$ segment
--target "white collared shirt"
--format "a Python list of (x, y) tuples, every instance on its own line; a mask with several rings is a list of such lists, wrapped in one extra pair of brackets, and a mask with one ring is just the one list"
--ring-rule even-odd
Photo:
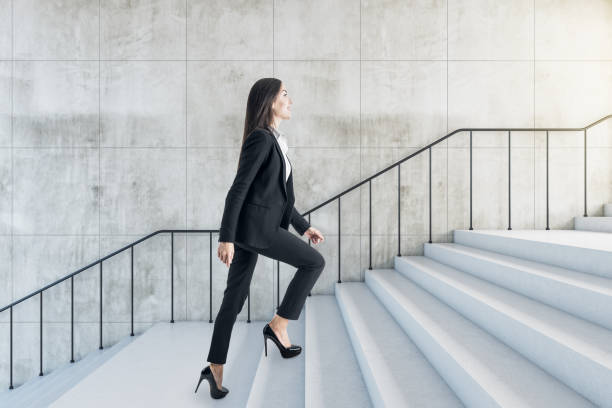
[(281, 147), (286, 166), (286, 172), (285, 181), (287, 181), (290, 175), (291, 169), (291, 165), (288, 158), (287, 154), (288, 148), (287, 142), (285, 136), (276, 129), (269, 125), (269, 128), (275, 136)]

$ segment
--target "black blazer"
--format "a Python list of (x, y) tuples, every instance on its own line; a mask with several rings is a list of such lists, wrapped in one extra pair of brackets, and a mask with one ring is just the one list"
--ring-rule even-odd
[(295, 199), (293, 189), (293, 168), (286, 184), (285, 179), (287, 170), (281, 148), (270, 129), (257, 128), (249, 134), (244, 142), (240, 156), (240, 164), (233, 182), (226, 196), (219, 236), (219, 242), (241, 242), (256, 248), (269, 248), (272, 234), (280, 227), (287, 230), (290, 223), (299, 234), (303, 235), (310, 225), (294, 207)]

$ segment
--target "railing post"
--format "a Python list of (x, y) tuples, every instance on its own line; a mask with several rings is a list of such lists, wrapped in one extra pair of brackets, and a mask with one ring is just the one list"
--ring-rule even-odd
[(278, 259), (277, 262), (277, 311), (280, 305), (280, 282), (279, 284), (280, 276), (280, 263)]
[(40, 367), (39, 376), (43, 376), (43, 332), (42, 328), (43, 316), (43, 293), (41, 290), (40, 295), (40, 303), (39, 301), (40, 309)]
[(469, 168), (470, 172), (470, 225), (469, 230), (473, 230), (472, 220), (473, 220), (472, 210), (473, 204), (472, 192), (473, 188), (472, 187), (473, 181), (472, 170), (473, 166), (472, 161), (472, 130), (470, 130), (470, 147), (469, 152), (470, 164)]
[(171, 318), (170, 322), (174, 324), (173, 312), (174, 298), (173, 293), (174, 295), (174, 291), (173, 282), (174, 282), (173, 275), (174, 267), (173, 263), (174, 253), (174, 232), (171, 232), (171, 285)]
[(341, 198), (339, 195), (338, 200), (338, 279), (337, 283), (341, 283)]
[(131, 331), (130, 336), (134, 336), (134, 246), (130, 246), (131, 258), (131, 278), (130, 282), (131, 290)]
[(588, 217), (587, 204), (587, 130), (585, 127), (584, 132), (584, 217)]
[(511, 175), (511, 131), (508, 131), (508, 230), (511, 230)]
[(250, 315), (250, 285), (248, 289), (247, 302), (247, 323), (249, 323), (251, 322)]
[(103, 296), (102, 298), (103, 289), (102, 291), (103, 285), (102, 275), (103, 273), (103, 263), (101, 260), (99, 264), (100, 265), (99, 272), (100, 288), (99, 288), (100, 310), (100, 316), (99, 321), (100, 319), (99, 335), (100, 339), (99, 344), (99, 349), (103, 349), (103, 322), (102, 324), (103, 316)]
[(546, 230), (550, 230), (549, 225), (549, 132), (547, 129), (546, 134)]
[(398, 252), (397, 256), (401, 256), (401, 209), (400, 211), (401, 203), (401, 176), (400, 165), (402, 164), (398, 164), (397, 169), (398, 167)]
[(429, 243), (432, 243), (432, 150), (430, 146), (429, 148), (429, 202)]
[(212, 255), (213, 257), (212, 250), (212, 232), (209, 232), (209, 323), (213, 323), (212, 316)]
[(11, 305), (10, 310), (10, 380), (9, 389), (13, 389), (13, 336), (13, 308)]
[(74, 289), (74, 276), (71, 276), (71, 358), (70, 362), (73, 363), (75, 362), (74, 357)]
[(372, 189), (371, 184), (371, 178), (368, 183), (369, 183), (369, 270), (372, 270), (372, 259), (371, 261), (372, 255), (372, 215), (371, 192)]
[[(309, 212), (308, 217), (308, 222), (310, 225), (311, 221), (311, 215)], [(311, 246), (311, 241), (309, 237), (308, 241), (308, 245)], [(308, 296), (311, 296), (311, 292), (310, 290)]]

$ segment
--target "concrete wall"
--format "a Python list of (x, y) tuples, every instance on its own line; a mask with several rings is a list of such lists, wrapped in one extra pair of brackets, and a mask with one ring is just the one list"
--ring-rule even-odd
[[(612, 112), (612, 3), (608, 0), (573, 1), (413, 0), (409, 1), (301, 0), (60, 1), (0, 0), (0, 305), (4, 305), (155, 230), (163, 228), (218, 229), (226, 193), (234, 178), (248, 90), (259, 77), (276, 76), (284, 81), (294, 102), (292, 119), (280, 126), (288, 138), (295, 179), (297, 209), (303, 212), (454, 129), (473, 126), (581, 127)], [(449, 241), (453, 230), (469, 226), (469, 153), (466, 133), (433, 148), (433, 241)], [(512, 228), (545, 228), (545, 134), (524, 132), (512, 138)], [(507, 136), (503, 134), (474, 135), (474, 228), (507, 228)], [(170, 319), (170, 237), (164, 234), (135, 249), (135, 328), (138, 333), (156, 321)], [(582, 134), (550, 134), (550, 227), (573, 228), (572, 217), (583, 212)], [(175, 320), (209, 319), (209, 237), (176, 235), (174, 245)], [(428, 239), (427, 155), (401, 166), (401, 254), (422, 254), (422, 243)], [(369, 262), (368, 184), (342, 199), (342, 280), (360, 280)], [(397, 170), (372, 182), (372, 267), (390, 267), (397, 250)], [(129, 253), (104, 264), (104, 346), (130, 333)], [(70, 282), (44, 293), (44, 370), (70, 360)], [(612, 125), (601, 125), (589, 137), (589, 213), (600, 214), (602, 203), (612, 201)], [(75, 353), (78, 358), (98, 346), (98, 269), (93, 269), (75, 279)], [(14, 384), (38, 373), (38, 297), (15, 308)], [(331, 293), (338, 271), (337, 202), (313, 214), (312, 222), (327, 238), (319, 247), (328, 264), (312, 293)], [(275, 311), (276, 262), (260, 256), (251, 288), (251, 319), (269, 319)], [(217, 235), (213, 237), (213, 317), (219, 309), (228, 269), (216, 258)], [(0, 315), (0, 384), (8, 384), (8, 312)], [(282, 295), (295, 269), (282, 263), (280, 285)], [(246, 320), (247, 304), (237, 319)]]

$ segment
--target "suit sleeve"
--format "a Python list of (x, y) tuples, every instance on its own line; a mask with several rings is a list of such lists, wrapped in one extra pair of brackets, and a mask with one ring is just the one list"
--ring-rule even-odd
[(300, 213), (296, 210), (295, 205), (292, 209), (292, 213), (290, 221), (291, 224), (300, 235), (301, 236), (303, 235), (310, 226), (310, 225), (306, 219), (300, 215)]
[(242, 206), (252, 182), (269, 152), (271, 145), (269, 137), (263, 132), (258, 131), (250, 134), (245, 141), (240, 156), (240, 164), (232, 185), (229, 190), (225, 200), (225, 204), (220, 229), (219, 238), (218, 242), (234, 242), (235, 238), (238, 219)]

